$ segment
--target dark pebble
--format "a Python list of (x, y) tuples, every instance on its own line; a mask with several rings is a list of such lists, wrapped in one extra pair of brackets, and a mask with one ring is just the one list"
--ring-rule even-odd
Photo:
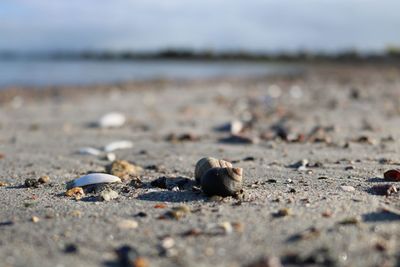
[(67, 244), (64, 249), (64, 252), (67, 253), (77, 253), (78, 251), (78, 246), (74, 244)]
[(384, 173), (384, 179), (388, 181), (394, 181), (399, 182), (400, 180), (400, 170), (396, 169), (391, 169), (393, 170), (389, 170)]
[(116, 253), (118, 257), (118, 260), (121, 266), (126, 267), (130, 266), (129, 267), (133, 266), (134, 261), (139, 257), (139, 255), (136, 249), (128, 245), (125, 245), (115, 250)]
[(24, 184), (26, 187), (33, 188), (38, 188), (39, 186), (39, 181), (35, 179), (34, 179), (29, 178), (25, 180)]
[(147, 217), (148, 216), (147, 213), (143, 212), (139, 212), (134, 216), (137, 217)]
[(242, 161), (254, 161), (255, 159), (255, 157), (249, 156), (244, 158), (243, 157)]

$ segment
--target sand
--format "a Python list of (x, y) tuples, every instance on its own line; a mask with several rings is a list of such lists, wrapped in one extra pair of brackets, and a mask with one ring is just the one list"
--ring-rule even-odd
[[(66, 87), (56, 94), (41, 93), (12, 97), (4, 92), (0, 109), (0, 153), (4, 156), (0, 161), (0, 180), (9, 184), (0, 188), (0, 266), (119, 266), (114, 249), (124, 245), (135, 247), (141, 256), (147, 258), (151, 266), (245, 266), (264, 256), (278, 257), (285, 266), (399, 266), (400, 238), (399, 192), (387, 197), (375, 194), (370, 187), (391, 183), (383, 181), (383, 172), (399, 166), (400, 130), (400, 70), (389, 66), (342, 66), (307, 66), (302, 74), (287, 76), (188, 82), (148, 82), (139, 86), (132, 84), (110, 86), (109, 89), (81, 88), (68, 95)], [(87, 198), (77, 201), (64, 195), (66, 182), (92, 171), (103, 172), (108, 161), (96, 156), (76, 154), (77, 149), (88, 146), (98, 148), (117, 140), (133, 141), (133, 148), (114, 151), (117, 158), (130, 161), (145, 168), (141, 179), (145, 185), (138, 189), (126, 183), (113, 189), (119, 193), (119, 198), (106, 202), (96, 200), (96, 194), (88, 194)], [(234, 165), (244, 168), (244, 195), (239, 199), (210, 200), (195, 187), (193, 174), (195, 163), (206, 155), (233, 161)], [(214, 129), (231, 121), (250, 119), (254, 123), (245, 135), (260, 138), (255, 144), (236, 144), (219, 142), (230, 134)], [(89, 125), (111, 110), (124, 113), (129, 120), (122, 128), (100, 129)], [(162, 176), (172, 179), (178, 177), (192, 179), (180, 191), (151, 187), (150, 182)], [(186, 204), (192, 211), (178, 220), (162, 218), (167, 210)], [(37, 178), (48, 174), (52, 183), (29, 189), (23, 186), (26, 178)], [(270, 128), (277, 124), (290, 128), (290, 141), (272, 137), (277, 133)], [(187, 134), (200, 139), (172, 142), (166, 139), (169, 134)], [(289, 166), (303, 159), (309, 160), (309, 168), (299, 170)], [(138, 228), (119, 227), (122, 220), (136, 220)], [(303, 141), (316, 126), (322, 127), (317, 138)], [(174, 240), (172, 248), (165, 251), (160, 247), (168, 236)], [(70, 244), (77, 246), (77, 252), (67, 253), (65, 249)], [(287, 216), (277, 216), (280, 209), (290, 209)], [(199, 235), (184, 235), (195, 228)], [(146, 217), (135, 216), (140, 212), (147, 213)], [(217, 226), (223, 222), (226, 230)], [(33, 216), (39, 218), (37, 222), (32, 221)], [(386, 213), (382, 208), (393, 210)]]

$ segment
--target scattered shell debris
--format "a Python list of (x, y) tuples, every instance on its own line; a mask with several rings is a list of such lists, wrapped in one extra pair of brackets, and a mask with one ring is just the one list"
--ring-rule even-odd
[(103, 151), (107, 152), (111, 152), (117, 150), (124, 149), (128, 149), (133, 147), (133, 143), (130, 141), (124, 140), (120, 140), (122, 141), (115, 141), (110, 143), (105, 146), (104, 145)]
[(78, 149), (77, 153), (81, 154), (82, 155), (90, 155), (97, 156), (101, 155), (102, 151), (98, 149), (90, 147), (84, 147), (79, 149)]
[(101, 128), (116, 128), (120, 127), (124, 125), (126, 121), (126, 116), (121, 113), (115, 112), (111, 112), (104, 115), (97, 121), (96, 125)]

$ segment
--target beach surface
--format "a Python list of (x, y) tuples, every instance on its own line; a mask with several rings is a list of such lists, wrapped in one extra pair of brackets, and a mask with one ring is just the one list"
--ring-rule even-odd
[[(386, 193), (385, 185), (398, 187), (400, 183), (384, 181), (384, 171), (400, 167), (400, 70), (389, 66), (340, 66), (307, 66), (302, 73), (246, 79), (217, 79), (206, 81), (159, 81), (123, 84), (98, 88), (69, 88), (22, 91), (15, 88), (0, 92), (0, 182), (5, 183), (0, 188), (0, 266), (120, 266), (115, 250), (125, 245), (135, 248), (140, 256), (148, 261), (148, 266), (250, 266), (262, 257), (267, 257), (276, 264), (252, 266), (277, 266), (279, 260), (283, 266), (400, 266), (400, 194), (395, 192)], [(110, 162), (102, 156), (83, 155), (76, 152), (83, 147), (102, 148), (112, 141), (130, 140), (134, 147), (114, 151), (117, 159), (128, 161), (142, 167), (141, 187), (127, 181), (110, 187), (119, 194), (117, 199), (101, 201), (97, 192), (88, 192), (80, 201), (65, 195), (67, 182), (90, 172), (105, 172)], [(194, 181), (194, 168), (197, 161), (206, 156), (228, 160), (243, 168), (243, 194), (236, 198), (230, 197), (223, 199), (206, 197)], [(122, 127), (107, 129), (94, 127), (93, 123), (108, 112), (121, 112), (128, 119)], [(230, 131), (224, 131), (231, 121), (241, 121), (244, 125), (239, 138), (230, 138)], [(40, 184), (37, 188), (24, 186), (25, 179), (36, 179), (48, 175), (51, 183)], [(174, 208), (185, 205), (184, 212), (175, 218), (168, 216)], [(158, 188), (152, 181), (165, 176), (166, 188)]]

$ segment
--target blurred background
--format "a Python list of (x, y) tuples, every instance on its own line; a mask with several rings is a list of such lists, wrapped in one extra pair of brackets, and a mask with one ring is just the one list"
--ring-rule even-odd
[(395, 60), (399, 57), (400, 36), (398, 32), (400, 21), (398, 14), (400, 2), (393, 0), (376, 1), (368, 0), (301, 0), (296, 1), (284, 0), (276, 1), (254, 0), (243, 1), (231, 0), (204, 0), (198, 1), (170, 0), (166, 1), (144, 0), (118, 0), (114, 1), (96, 0), (1, 0), (0, 5), (0, 87), (96, 84), (160, 78), (179, 79), (207, 78), (220, 76), (253, 75), (293, 71), (299, 63), (321, 61), (358, 61), (367, 62)]

